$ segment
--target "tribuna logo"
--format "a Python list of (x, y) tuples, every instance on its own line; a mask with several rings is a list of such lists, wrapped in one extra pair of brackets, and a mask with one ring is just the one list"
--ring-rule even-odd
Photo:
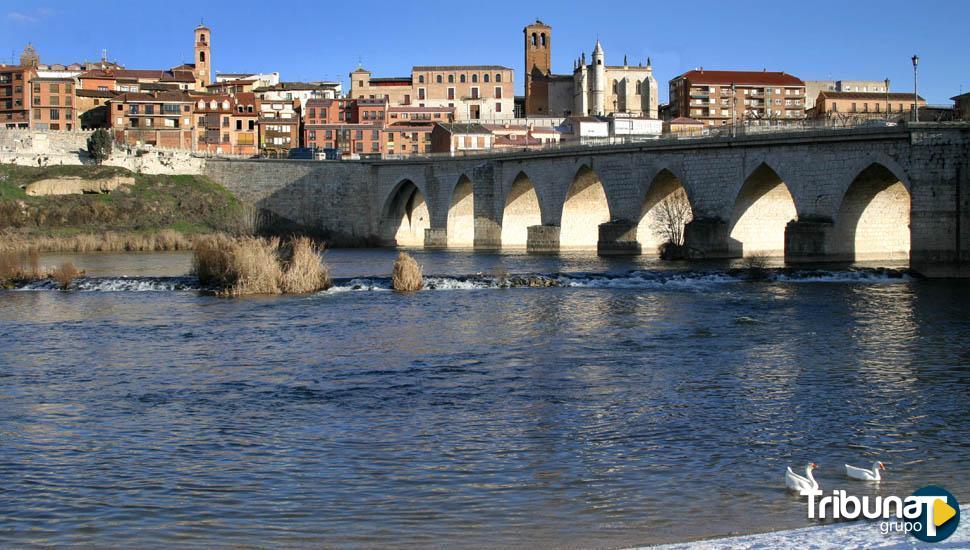
[(956, 530), (960, 515), (959, 504), (954, 496), (944, 489), (936, 486), (927, 486), (906, 497), (891, 496), (859, 497), (849, 495), (843, 490), (834, 490), (827, 497), (822, 490), (803, 490), (801, 494), (808, 497), (808, 519), (882, 519), (880, 530), (884, 535), (893, 532), (908, 533), (925, 542), (938, 542), (946, 539)]

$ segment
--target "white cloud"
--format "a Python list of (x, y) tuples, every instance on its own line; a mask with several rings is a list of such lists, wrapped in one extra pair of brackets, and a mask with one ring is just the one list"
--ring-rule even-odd
[(54, 16), (57, 13), (52, 9), (45, 7), (41, 7), (31, 11), (11, 11), (6, 14), (7, 19), (18, 23), (29, 24), (36, 23), (44, 19)]

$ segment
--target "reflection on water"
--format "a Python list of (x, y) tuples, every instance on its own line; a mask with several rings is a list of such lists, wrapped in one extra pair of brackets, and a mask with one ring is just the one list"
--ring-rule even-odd
[[(613, 547), (806, 525), (804, 505), (783, 490), (783, 469), (811, 460), (823, 464), (818, 476), (824, 489), (843, 487), (860, 494), (905, 494), (928, 483), (940, 483), (963, 499), (970, 498), (967, 417), (970, 398), (970, 290), (947, 282), (852, 283), (714, 282), (700, 278), (688, 284), (648, 287), (449, 290), (400, 295), (388, 292), (348, 292), (299, 297), (223, 300), (187, 292), (64, 293), (49, 291), (0, 293), (0, 488), (0, 544), (156, 545), (213, 542), (230, 545), (419, 545)], [(499, 260), (512, 272), (625, 271), (651, 260), (428, 254), (421, 257), (427, 273), (486, 273)], [(333, 251), (331, 264), (345, 276), (386, 274), (391, 253)], [(885, 461), (888, 479), (876, 487), (842, 480), (841, 464)], [(188, 256), (171, 255), (172, 263), (152, 257), (154, 275), (180, 275)], [(105, 274), (136, 274), (139, 263), (119, 256), (117, 266), (100, 257)]]

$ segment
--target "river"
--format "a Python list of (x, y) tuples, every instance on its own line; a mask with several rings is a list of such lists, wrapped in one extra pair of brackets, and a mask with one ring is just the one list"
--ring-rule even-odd
[[(326, 255), (338, 287), (309, 296), (223, 299), (200, 294), (189, 276), (189, 254), (104, 254), (68, 256), (88, 273), (74, 293), (43, 287), (0, 294), (0, 545), (153, 545), (183, 544), (336, 546), (607, 547), (684, 541), (808, 526), (804, 503), (784, 491), (784, 468), (815, 461), (822, 489), (846, 488), (856, 494), (905, 494), (933, 482), (970, 502), (970, 352), (970, 285), (917, 279), (892, 271), (864, 269), (777, 271), (755, 282), (717, 265), (688, 268), (645, 258), (416, 252), (434, 289), (404, 295), (386, 291), (393, 250), (331, 250)], [(887, 464), (886, 480), (874, 487), (843, 479), (842, 463), (868, 465), (875, 459)], [(503, 272), (544, 274), (562, 283), (551, 288), (502, 288)]]

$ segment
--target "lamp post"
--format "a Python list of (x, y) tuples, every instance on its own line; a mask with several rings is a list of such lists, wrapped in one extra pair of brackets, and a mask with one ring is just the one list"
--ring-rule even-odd
[(885, 86), (886, 96), (886, 119), (887, 123), (891, 120), (890, 112), (891, 107), (890, 102), (890, 93), (889, 89), (890, 85), (890, 81), (887, 77), (884, 82)]
[(919, 59), (918, 55), (914, 55), (911, 59), (912, 61), (914, 72), (914, 122), (919, 122), (918, 113), (918, 67)]

